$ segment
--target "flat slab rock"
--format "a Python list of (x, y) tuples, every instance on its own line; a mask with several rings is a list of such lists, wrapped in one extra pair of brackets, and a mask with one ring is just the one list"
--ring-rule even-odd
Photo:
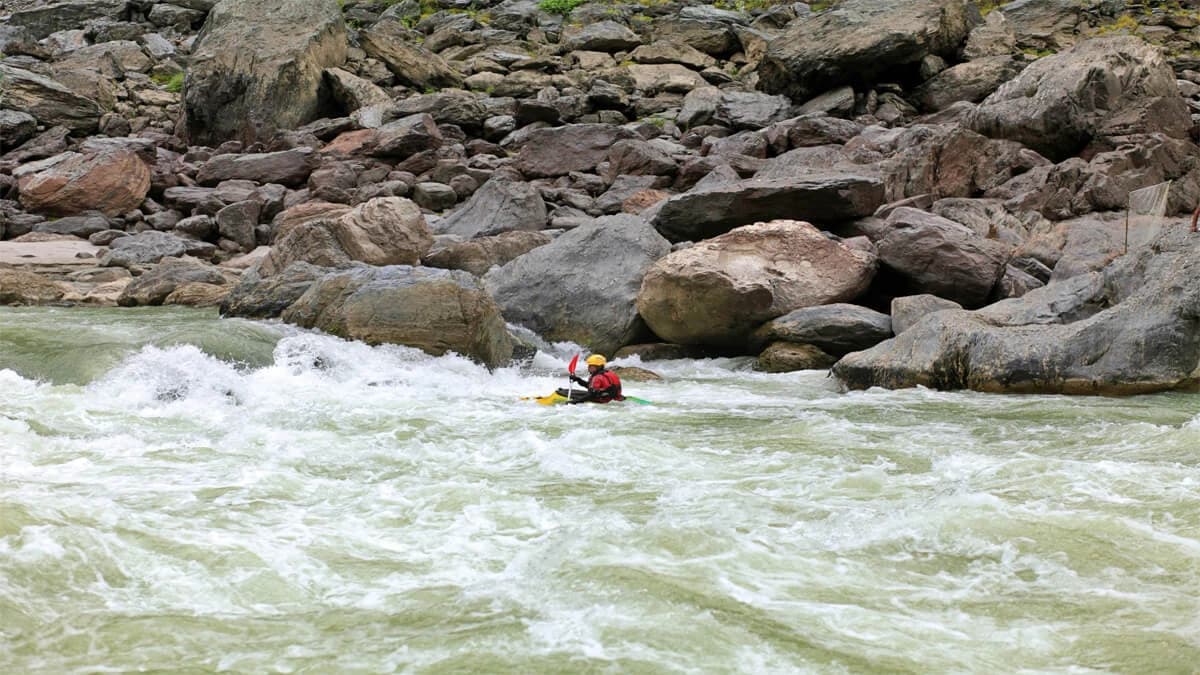
[(31, 265), (44, 266), (49, 265), (94, 266), (103, 249), (81, 239), (72, 238), (52, 241), (26, 242), (8, 241), (0, 242), (0, 264), (17, 265)]

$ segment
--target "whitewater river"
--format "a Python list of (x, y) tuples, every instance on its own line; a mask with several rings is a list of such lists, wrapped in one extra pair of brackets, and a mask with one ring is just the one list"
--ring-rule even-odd
[(1119, 399), (982, 395), (915, 390), (842, 393), (823, 372), (759, 375), (747, 360), (647, 362), (665, 381), (625, 387), (655, 404), (545, 407), (517, 399), (563, 386), (570, 345), (546, 346), (529, 366), (491, 372), (459, 357), (433, 358), (407, 348), (366, 346), (273, 324), (227, 320), (196, 310), (0, 309), (0, 673), (127, 672), (517, 672), (522, 673), (1197, 672), (1200, 651), (1200, 395), (1175, 394)]

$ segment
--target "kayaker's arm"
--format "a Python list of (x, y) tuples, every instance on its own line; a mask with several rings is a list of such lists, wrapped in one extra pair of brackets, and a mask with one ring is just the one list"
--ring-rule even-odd
[(577, 383), (587, 388), (589, 381), (585, 379), (572, 374), (570, 378), (573, 382)]

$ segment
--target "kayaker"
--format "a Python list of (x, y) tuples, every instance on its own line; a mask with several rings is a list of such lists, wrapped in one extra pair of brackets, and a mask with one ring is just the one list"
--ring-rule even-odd
[(589, 376), (586, 380), (571, 373), (571, 379), (587, 388), (585, 396), (574, 398), (567, 403), (582, 403), (586, 402), (601, 403), (607, 403), (614, 400), (619, 401), (624, 400), (620, 379), (616, 374), (606, 369), (607, 359), (599, 354), (592, 354), (586, 360)]

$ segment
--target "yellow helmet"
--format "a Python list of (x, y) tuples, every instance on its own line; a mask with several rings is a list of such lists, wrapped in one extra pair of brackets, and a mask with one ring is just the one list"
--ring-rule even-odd
[(586, 358), (586, 364), (590, 366), (597, 366), (602, 367), (606, 365), (607, 361), (605, 357), (601, 355), (597, 354), (593, 354)]

